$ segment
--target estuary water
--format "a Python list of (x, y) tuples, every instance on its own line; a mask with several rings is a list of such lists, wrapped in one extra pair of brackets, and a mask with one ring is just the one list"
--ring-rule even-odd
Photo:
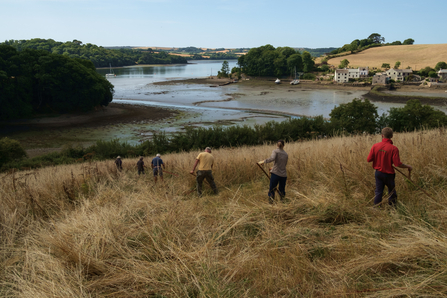
[[(153, 85), (157, 82), (195, 78), (202, 78), (217, 74), (222, 67), (222, 60), (203, 60), (181, 65), (169, 65), (137, 66), (117, 68), (112, 69), (116, 76), (108, 79), (115, 87), (114, 103), (132, 103), (142, 105), (160, 106), (188, 111), (194, 114), (194, 119), (187, 120), (187, 125), (211, 125), (215, 123), (226, 124), (260, 124), (272, 120), (281, 121), (291, 116), (315, 116), (322, 115), (327, 118), (332, 109), (340, 104), (350, 102), (355, 98), (361, 98), (367, 91), (321, 90), (309, 90), (301, 89), (287, 90), (283, 92), (269, 92), (267, 86), (265, 91), (261, 90), (248, 91), (243, 88), (239, 88), (237, 83), (222, 87), (211, 88), (207, 85), (193, 84), (181, 84)], [(374, 102), (380, 115), (393, 107), (402, 107), (402, 104)], [(236, 66), (237, 60), (228, 60), (230, 69)], [(109, 73), (109, 69), (98, 69), (99, 74)], [(439, 109), (446, 111), (444, 106)]]

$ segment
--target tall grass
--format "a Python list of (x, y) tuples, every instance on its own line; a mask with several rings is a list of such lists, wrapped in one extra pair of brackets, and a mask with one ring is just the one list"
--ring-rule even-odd
[(194, 191), (194, 177), (188, 173), (192, 168), (197, 152), (163, 155), (168, 171), (179, 174), (179, 178), (165, 173), (164, 183), (154, 184), (151, 175), (138, 177), (135, 166), (137, 159), (123, 159), (123, 172), (117, 172), (112, 161), (60, 166), (30, 171), (5, 173), (0, 175), (0, 296), (11, 297), (361, 297), (447, 297), (447, 247), (446, 228), (447, 160), (444, 154), (447, 142), (442, 129), (394, 135), (394, 142), (400, 149), (402, 161), (413, 166), (412, 183), (401, 175), (397, 175), (398, 208), (394, 210), (383, 204), (381, 208), (371, 208), (374, 195), (373, 171), (366, 157), (373, 143), (380, 141), (379, 136), (360, 136), (287, 143), (285, 149), (289, 155), (287, 193), (288, 203), (269, 205), (267, 200), (268, 180), (254, 163), (268, 157), (274, 148), (268, 145), (213, 150), (216, 163), (213, 172), (220, 192), (215, 196), (206, 185), (204, 196), (199, 199)]

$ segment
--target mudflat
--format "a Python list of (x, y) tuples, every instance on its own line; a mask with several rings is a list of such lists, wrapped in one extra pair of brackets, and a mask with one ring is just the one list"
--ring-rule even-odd
[(107, 107), (101, 108), (85, 113), (72, 113), (49, 117), (42, 117), (30, 119), (18, 120), (10, 121), (1, 123), (3, 127), (2, 132), (7, 132), (8, 127), (12, 129), (19, 126), (26, 127), (30, 130), (37, 129), (66, 128), (83, 127), (87, 127), (91, 128), (116, 124), (121, 123), (129, 123), (145, 121), (150, 121), (154, 122), (177, 116), (178, 112), (174, 110), (164, 108), (143, 106), (124, 104), (110, 103)]

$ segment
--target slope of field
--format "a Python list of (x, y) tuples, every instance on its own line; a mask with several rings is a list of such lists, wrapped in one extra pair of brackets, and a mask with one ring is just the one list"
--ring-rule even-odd
[(447, 62), (447, 44), (431, 44), (429, 45), (410, 45), (386, 46), (368, 49), (359, 53), (335, 58), (329, 60), (328, 63), (337, 67), (343, 59), (348, 59), (349, 63), (349, 67), (359, 67), (368, 66), (371, 68), (381, 68), (382, 63), (389, 63), (392, 68), (397, 60), (401, 62), (400, 68), (406, 68), (409, 66), (414, 70), (418, 70), (427, 66), (434, 68), (437, 63), (441, 61)]
[(380, 136), (357, 136), (286, 144), (285, 149), (289, 155), (286, 203), (267, 204), (267, 178), (254, 163), (269, 156), (274, 146), (231, 148), (212, 151), (216, 162), (213, 172), (219, 191), (219, 195), (212, 195), (208, 185), (204, 184), (205, 194), (199, 199), (194, 192), (194, 178), (189, 174), (198, 152), (162, 155), (168, 170), (180, 176), (176, 177), (165, 173), (165, 182), (154, 183), (151, 175), (138, 177), (135, 166), (136, 159), (125, 159), (123, 172), (117, 172), (112, 161), (62, 166), (0, 175), (0, 297), (330, 297), (447, 297), (447, 203), (447, 160), (444, 155), (447, 142), (444, 129), (395, 135), (394, 142), (400, 149), (402, 161), (413, 166), (412, 183), (397, 172), (398, 208), (393, 210), (385, 204), (379, 208), (371, 208), (374, 195), (374, 171), (366, 160), (371, 145), (380, 140)]

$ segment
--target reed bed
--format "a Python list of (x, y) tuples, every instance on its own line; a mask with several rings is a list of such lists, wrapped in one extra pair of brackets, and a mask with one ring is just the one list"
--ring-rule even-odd
[(398, 207), (394, 210), (384, 204), (379, 208), (372, 208), (374, 193), (373, 170), (366, 160), (370, 147), (381, 138), (375, 135), (344, 137), (285, 144), (289, 155), (287, 193), (288, 202), (271, 205), (267, 202), (268, 180), (255, 163), (268, 157), (274, 148), (270, 145), (213, 150), (215, 162), (214, 175), (220, 192), (215, 196), (205, 182), (203, 197), (197, 198), (194, 177), (189, 174), (198, 152), (181, 153), (162, 156), (169, 172), (177, 173), (178, 177), (165, 173), (164, 182), (154, 183), (151, 173), (138, 177), (135, 166), (137, 159), (123, 159), (123, 172), (118, 172), (111, 161), (52, 167), (32, 171), (12, 172), (0, 175), (0, 296), (9, 297), (440, 297), (447, 296), (447, 240), (446, 235), (447, 159), (444, 154), (447, 143), (444, 132), (440, 129), (394, 135), (393, 141), (400, 149), (402, 161), (415, 167), (410, 181), (397, 172)]

